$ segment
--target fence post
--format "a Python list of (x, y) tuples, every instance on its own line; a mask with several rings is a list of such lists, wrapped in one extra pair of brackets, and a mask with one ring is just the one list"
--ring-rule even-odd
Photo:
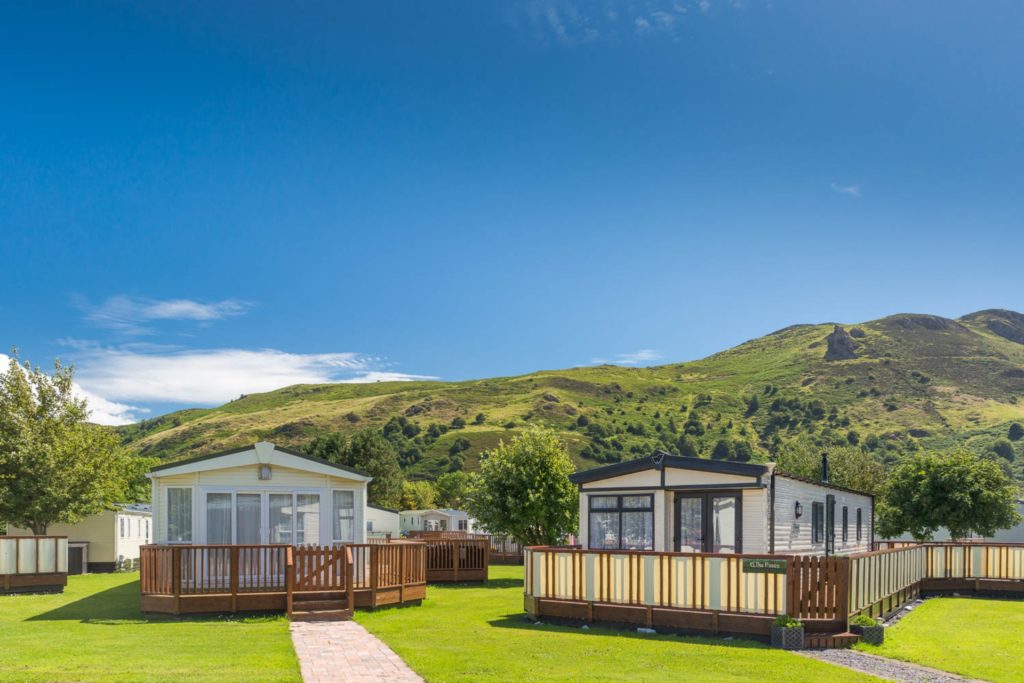
[(351, 547), (346, 545), (345, 550), (346, 578), (346, 596), (348, 609), (354, 613), (355, 608), (354, 601), (354, 583), (355, 579), (353, 553)]
[(851, 574), (850, 567), (851, 561), (849, 557), (836, 558), (839, 562), (836, 580), (837, 584), (836, 592), (837, 616), (841, 620), (844, 625), (844, 631), (849, 631), (849, 617), (850, 611), (849, 607), (850, 585)]
[(229, 588), (231, 596), (231, 611), (236, 613), (237, 607), (237, 599), (239, 588), (239, 581), (240, 569), (239, 564), (240, 554), (238, 545), (232, 545), (230, 551)]
[(174, 615), (180, 615), (181, 576), (181, 547), (172, 547), (171, 558), (171, 574), (172, 588), (174, 599)]
[(378, 550), (379, 546), (372, 544), (367, 547), (369, 552), (370, 564), (371, 607), (374, 608), (377, 606), (377, 591), (379, 575), (378, 568), (379, 555)]
[(406, 580), (407, 556), (407, 546), (403, 544), (399, 546), (400, 556), (399, 595), (399, 604), (404, 604), (404, 596)]
[(458, 583), (459, 575), (459, 564), (460, 546), (458, 541), (449, 541), (452, 549), (453, 565), (454, 575), (453, 580)]
[(483, 547), (484, 559), (484, 581), (486, 582), (489, 578), (489, 564), (490, 552), (489, 543)]
[(286, 593), (287, 613), (290, 617), (293, 612), (293, 597), (295, 578), (295, 570), (293, 552), (292, 546), (288, 546), (285, 551), (285, 571)]

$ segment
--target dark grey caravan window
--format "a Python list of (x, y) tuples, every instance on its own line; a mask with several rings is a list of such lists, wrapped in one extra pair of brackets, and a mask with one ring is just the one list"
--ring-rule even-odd
[(823, 502), (812, 502), (812, 543), (819, 544), (824, 542), (824, 530), (825, 526), (824, 521), (824, 516), (825, 507)]
[(858, 508), (856, 511), (856, 539), (859, 543), (862, 539), (862, 509)]
[(589, 545), (591, 549), (653, 550), (653, 495), (613, 495), (589, 496)]
[(847, 542), (849, 537), (848, 528), (848, 507), (843, 505), (842, 512), (842, 541)]

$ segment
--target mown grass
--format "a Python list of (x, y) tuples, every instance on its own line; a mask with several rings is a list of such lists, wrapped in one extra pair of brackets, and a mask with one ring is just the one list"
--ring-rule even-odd
[(285, 616), (269, 616), (242, 618), (209, 617), (187, 618), (148, 616), (139, 613), (138, 573), (72, 576), (64, 594), (0, 596), (0, 681), (193, 681), (288, 682), (301, 680)]
[(680, 680), (719, 681), (826, 681), (833, 683), (876, 680), (856, 673), (768, 647), (752, 641), (642, 634), (636, 632), (531, 624), (523, 614), (522, 567), (493, 566), (490, 581), (483, 585), (430, 585), (427, 600), (420, 606), (357, 613), (356, 619), (395, 650), (407, 663), (428, 681), (657, 681)]
[(929, 599), (887, 631), (883, 646), (857, 645), (860, 650), (996, 683), (1016, 683), (1024, 679), (1024, 601), (954, 597)]

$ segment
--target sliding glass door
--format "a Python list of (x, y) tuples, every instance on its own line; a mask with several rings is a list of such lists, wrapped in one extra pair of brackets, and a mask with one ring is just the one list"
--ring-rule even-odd
[(207, 544), (237, 544), (242, 545), (277, 544), (319, 544), (321, 540), (320, 512), (321, 498), (319, 493), (249, 491), (245, 492), (205, 492), (205, 527)]
[(739, 493), (688, 492), (675, 494), (675, 551), (680, 552), (737, 553), (742, 552), (741, 531), (741, 497)]
[(262, 514), (263, 506), (261, 493), (237, 493), (235, 507), (236, 515), (236, 543), (242, 545), (253, 545), (262, 543)]

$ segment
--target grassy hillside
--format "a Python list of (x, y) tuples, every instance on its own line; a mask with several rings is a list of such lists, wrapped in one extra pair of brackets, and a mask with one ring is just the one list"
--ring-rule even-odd
[[(300, 385), (243, 397), (217, 408), (180, 411), (121, 429), (124, 438), (144, 455), (178, 459), (263, 440), (298, 447), (323, 430), (384, 429), (399, 447), (408, 476), (429, 479), (451, 469), (476, 469), (479, 453), (531, 423), (544, 423), (562, 432), (581, 468), (640, 456), (659, 448), (719, 457), (765, 460), (794, 438), (811, 439), (817, 443), (854, 444), (888, 461), (919, 448), (950, 448), (960, 444), (988, 454), (1015, 421), (1024, 423), (1024, 314), (989, 309), (954, 320), (906, 313), (855, 325), (795, 325), (698, 361), (649, 368), (589, 367), (462, 382)], [(1017, 458), (1024, 462), (1024, 442), (1010, 442)], [(1020, 475), (1020, 463), (1004, 457), (1005, 461)]]

